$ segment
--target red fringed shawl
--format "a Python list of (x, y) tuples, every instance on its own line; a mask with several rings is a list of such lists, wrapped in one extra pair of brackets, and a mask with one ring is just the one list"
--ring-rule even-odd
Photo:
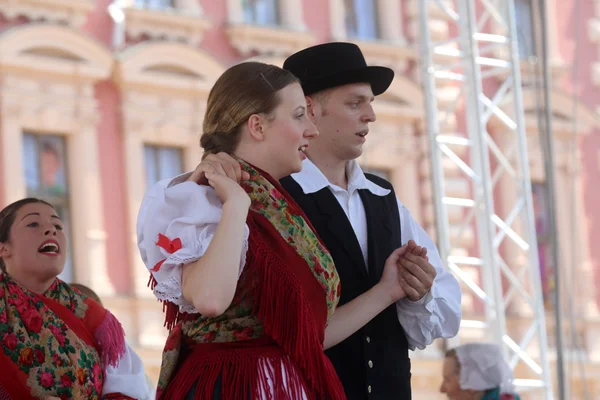
[[(247, 222), (250, 232), (246, 264), (239, 280), (237, 290), (231, 305), (223, 315), (215, 318), (180, 314), (174, 304), (165, 302), (167, 325), (171, 330), (164, 352), (157, 398), (182, 399), (196, 382), (195, 399), (212, 398), (212, 392), (220, 375), (222, 380), (222, 399), (260, 399), (264, 395), (274, 400), (299, 400), (303, 391), (309, 399), (345, 399), (343, 388), (323, 350), (324, 334), (328, 318), (333, 314), (340, 295), (339, 279), (331, 257), (300, 208), (276, 181), (264, 173), (242, 162), (243, 167), (252, 177), (243, 186), (252, 201)], [(177, 239), (162, 237), (157, 244), (164, 248)]]
[(117, 366), (126, 349), (123, 329), (114, 316), (96, 302), (86, 297), (65, 283), (57, 279), (43, 296), (25, 289), (6, 274), (0, 273), (0, 342), (2, 346), (0, 361), (2, 368), (0, 375), (0, 386), (14, 399), (23, 400), (53, 396), (63, 399), (101, 399), (104, 380), (104, 370), (107, 365)]

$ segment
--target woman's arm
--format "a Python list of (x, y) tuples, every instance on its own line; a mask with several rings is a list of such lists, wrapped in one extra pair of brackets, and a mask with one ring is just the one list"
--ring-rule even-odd
[(380, 283), (373, 287), (373, 288), (359, 296), (350, 302), (338, 308), (328, 322), (325, 332), (324, 348), (327, 349), (334, 346), (343, 341), (369, 322), (373, 318), (395, 302), (387, 290)]
[(348, 303), (336, 309), (333, 315), (328, 322), (325, 332), (324, 348), (327, 349), (334, 346), (347, 338), (357, 331), (385, 309), (400, 299), (406, 296), (401, 285), (401, 280), (403, 279), (398, 270), (398, 266), (399, 258), (407, 251), (407, 247), (405, 246), (395, 250), (387, 259), (382, 276), (379, 283), (369, 290)]
[(245, 225), (250, 202), (247, 197), (224, 203), (222, 216), (214, 235), (206, 252), (200, 259), (183, 267), (182, 278), (182, 290), (185, 300), (193, 304), (196, 309), (203, 315), (209, 317), (214, 317), (222, 314), (230, 305), (236, 290), (240, 267), (240, 255), (243, 249)]

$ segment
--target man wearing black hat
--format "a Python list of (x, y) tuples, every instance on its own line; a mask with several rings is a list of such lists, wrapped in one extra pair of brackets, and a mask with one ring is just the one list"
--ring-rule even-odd
[(371, 102), (388, 88), (394, 77), (394, 71), (384, 67), (368, 66), (359, 48), (351, 43), (327, 43), (303, 50), (289, 57), (283, 67), (299, 77), (307, 98), (308, 114), (320, 132), (319, 137), (311, 141), (302, 171), (282, 180), (283, 186), (302, 207), (333, 256), (342, 284), (341, 306), (373, 287), (380, 279), (385, 261), (392, 251), (404, 244), (414, 249), (417, 245), (427, 248), (427, 257), (409, 251), (399, 264), (404, 283), (405, 297), (381, 313), (348, 339), (327, 351), (344, 386), (348, 399), (411, 399), (409, 349), (422, 349), (435, 339), (453, 337), (458, 332), (461, 316), (461, 293), (457, 280), (445, 270), (434, 243), (397, 199), (391, 184), (382, 178), (363, 173), (356, 160), (361, 154), (371, 124), (376, 118)]

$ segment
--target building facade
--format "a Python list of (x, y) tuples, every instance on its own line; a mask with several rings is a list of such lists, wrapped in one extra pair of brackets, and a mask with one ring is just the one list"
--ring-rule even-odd
[[(0, 206), (26, 196), (38, 196), (51, 200), (67, 224), (70, 241), (69, 261), (62, 278), (91, 286), (122, 321), (130, 341), (140, 353), (152, 378), (158, 377), (161, 352), (166, 336), (161, 308), (146, 285), (149, 279), (136, 247), (135, 219), (146, 188), (157, 180), (194, 168), (200, 160), (199, 139), (207, 94), (215, 80), (229, 66), (249, 58), (281, 65), (286, 56), (304, 47), (331, 40), (356, 41), (371, 64), (390, 66), (397, 74), (389, 90), (375, 101), (378, 120), (373, 124), (361, 163), (366, 169), (390, 179), (400, 199), (433, 236), (435, 228), (424, 116), (424, 93), (418, 78), (418, 0), (25, 0), (0, 0)], [(599, 120), (600, 52), (600, 1), (548, 0), (552, 83), (551, 99), (556, 155), (558, 232), (561, 246), (559, 271), (572, 311), (565, 327), (569, 334), (567, 357), (574, 399), (583, 395), (585, 383), (589, 393), (600, 393), (600, 314), (600, 246), (593, 245), (600, 237), (600, 135)], [(523, 91), (543, 287), (549, 300), (556, 272), (548, 262), (548, 212), (543, 189), (544, 177), (537, 122), (539, 105), (535, 89), (537, 63), (531, 16), (539, 11), (531, 0), (515, 0), (522, 61)], [(441, 358), (445, 345), (441, 340), (422, 352), (413, 353), (413, 382), (416, 398), (435, 399), (441, 376)], [(429, 28), (434, 41), (448, 37), (448, 20), (432, 12)], [(464, 315), (475, 318), (482, 312), (466, 287), (463, 304)], [(510, 329), (517, 329), (525, 316), (511, 308), (508, 318)], [(553, 348), (553, 305), (548, 301), (548, 330)], [(466, 327), (459, 333), (462, 340), (480, 339)], [(501, 135), (500, 128), (490, 121), (490, 131)], [(586, 383), (576, 370), (585, 368)], [(444, 91), (436, 94), (443, 105)], [(456, 192), (469, 189), (457, 185)]]

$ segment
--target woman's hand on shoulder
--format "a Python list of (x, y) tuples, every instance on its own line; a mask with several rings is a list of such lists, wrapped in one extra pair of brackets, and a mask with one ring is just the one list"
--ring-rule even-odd
[(206, 174), (211, 173), (228, 177), (235, 182), (240, 183), (250, 178), (249, 173), (241, 169), (240, 163), (227, 153), (222, 152), (217, 154), (210, 154), (206, 156), (187, 180), (206, 185), (209, 184)]
[(216, 192), (224, 206), (231, 205), (247, 209), (249, 208), (251, 202), (249, 196), (239, 184), (228, 176), (219, 173), (208, 172), (205, 175), (209, 184)]

